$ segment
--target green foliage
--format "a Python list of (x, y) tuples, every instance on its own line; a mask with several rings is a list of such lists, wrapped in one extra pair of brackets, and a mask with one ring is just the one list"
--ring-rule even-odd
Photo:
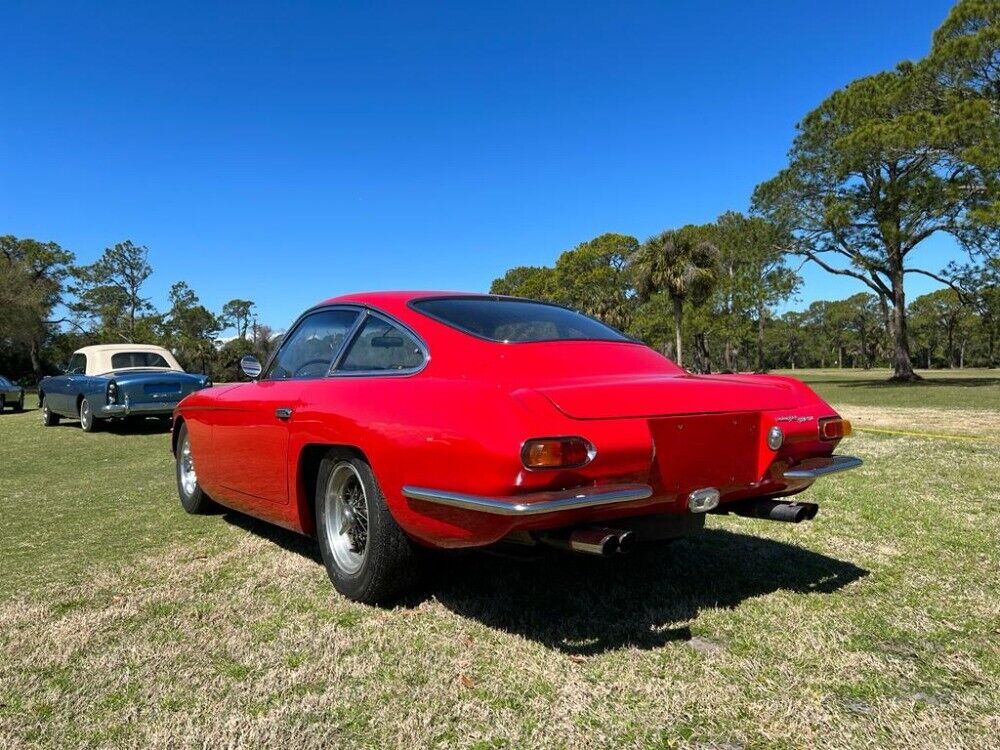
[(64, 282), (69, 274), (74, 255), (53, 242), (44, 243), (31, 239), (19, 239), (10, 235), (0, 236), (0, 314), (0, 360), (13, 359), (21, 363), (20, 370), (30, 367), (36, 377), (40, 376), (43, 368), (42, 349), (55, 333), (59, 322), (51, 319), (53, 310), (60, 300)]
[(623, 330), (629, 328), (637, 305), (629, 265), (639, 248), (639, 243), (634, 237), (613, 233), (606, 233), (561, 253), (553, 267), (524, 266), (512, 268), (491, 284), (490, 293), (555, 302), (572, 307)]
[(713, 226), (691, 226), (669, 230), (647, 240), (637, 255), (633, 266), (639, 299), (646, 303), (660, 294), (670, 301), (673, 310), (675, 359), (679, 365), (683, 365), (683, 312), (685, 303), (697, 308), (707, 300), (717, 284), (719, 269), (719, 251), (713, 242), (716, 232)]
[(220, 319), (199, 303), (198, 296), (181, 280), (172, 286), (169, 293), (171, 307), (164, 319), (162, 338), (164, 342), (175, 354), (184, 368), (207, 371), (215, 355), (215, 337), (223, 327)]
[(224, 304), (220, 318), (222, 327), (230, 327), (234, 329), (238, 338), (245, 339), (251, 319), (255, 314), (255, 303), (249, 300), (234, 299)]
[(73, 269), (77, 284), (72, 290), (77, 298), (69, 307), (83, 321), (94, 327), (102, 341), (136, 342), (149, 339), (158, 321), (142, 318), (154, 310), (148, 299), (140, 295), (143, 286), (153, 270), (148, 261), (147, 247), (134, 245), (129, 239), (106, 249), (95, 263)]

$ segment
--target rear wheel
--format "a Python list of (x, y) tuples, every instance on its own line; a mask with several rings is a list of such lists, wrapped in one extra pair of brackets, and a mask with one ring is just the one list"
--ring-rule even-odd
[(317, 532), (322, 557), (329, 576), (336, 590), (352, 600), (370, 604), (384, 603), (395, 597), (417, 580), (419, 560), (413, 544), (400, 528), (390, 512), (370, 466), (360, 457), (332, 450), (322, 462), (319, 469), (315, 501)]
[(178, 492), (182, 506), (189, 514), (203, 514), (214, 510), (216, 504), (204, 493), (199, 485), (186, 424), (180, 424), (176, 452), (176, 475)]
[(79, 410), (79, 422), (84, 432), (93, 432), (97, 430), (98, 426), (96, 417), (94, 416), (92, 408), (88, 400), (85, 398), (81, 400)]
[(43, 425), (47, 427), (53, 426), (59, 424), (59, 416), (52, 412), (49, 406), (47, 396), (43, 396), (41, 406), (41, 417)]

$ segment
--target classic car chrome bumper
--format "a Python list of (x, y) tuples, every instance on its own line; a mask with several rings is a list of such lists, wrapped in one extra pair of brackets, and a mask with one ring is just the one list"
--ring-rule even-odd
[(784, 471), (783, 477), (787, 479), (813, 479), (824, 475), (857, 468), (864, 462), (859, 458), (848, 456), (831, 456), (806, 459)]
[(102, 418), (133, 416), (162, 416), (171, 414), (179, 401), (164, 402), (133, 404), (129, 403), (123, 404), (111, 404), (95, 409), (95, 416)]
[(402, 491), (404, 496), (411, 499), (497, 515), (512, 516), (528, 516), (639, 501), (651, 497), (654, 492), (650, 486), (643, 484), (616, 484), (549, 492), (542, 492), (506, 497), (490, 497), (408, 486), (404, 486)]

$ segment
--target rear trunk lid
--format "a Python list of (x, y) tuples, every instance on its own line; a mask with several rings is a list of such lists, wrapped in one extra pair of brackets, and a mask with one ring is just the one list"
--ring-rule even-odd
[(754, 412), (793, 408), (800, 402), (794, 385), (779, 380), (766, 382), (752, 376), (655, 375), (651, 376), (622, 376), (588, 379), (566, 384), (537, 388), (556, 408), (571, 418), (582, 419), (646, 418), (669, 415), (711, 414), (725, 412)]
[(147, 403), (175, 403), (185, 396), (203, 387), (204, 376), (172, 371), (136, 371), (132, 370), (114, 374), (119, 387), (119, 392), (127, 396), (129, 402), (134, 404)]

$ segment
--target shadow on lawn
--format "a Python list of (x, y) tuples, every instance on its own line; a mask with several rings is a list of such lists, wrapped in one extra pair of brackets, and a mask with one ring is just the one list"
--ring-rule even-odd
[[(801, 593), (829, 594), (869, 574), (858, 566), (796, 546), (759, 537), (715, 529), (669, 544), (651, 545), (628, 556), (602, 559), (544, 550), (530, 561), (474, 553), (442, 555), (433, 559), (429, 579), (423, 590), (400, 603), (412, 607), (431, 597), (453, 612), (496, 629), (518, 634), (568, 654), (588, 655), (628, 647), (648, 649), (691, 638), (690, 624), (703, 608), (735, 608), (745, 600), (783, 590)], [(225, 520), (320, 564), (317, 544), (311, 539), (236, 513), (225, 513)]]
[(978, 377), (974, 378), (925, 378), (917, 381), (909, 382), (892, 381), (885, 379), (846, 380), (842, 379), (811, 379), (805, 382), (809, 384), (827, 384), (845, 388), (885, 388), (898, 389), (945, 386), (954, 387), (966, 387), (971, 388), (1000, 386), (1000, 378), (986, 377)]

